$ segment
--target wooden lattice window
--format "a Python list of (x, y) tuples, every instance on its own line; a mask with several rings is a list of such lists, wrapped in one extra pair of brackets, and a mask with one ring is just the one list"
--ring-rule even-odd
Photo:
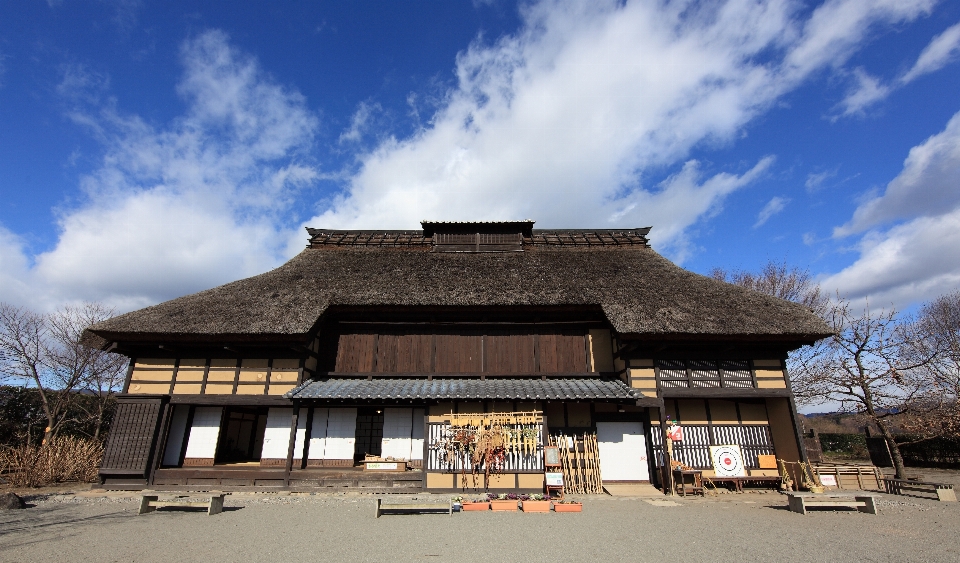
[(746, 360), (657, 360), (656, 364), (659, 374), (660, 388), (753, 388), (754, 384), (750, 362)]

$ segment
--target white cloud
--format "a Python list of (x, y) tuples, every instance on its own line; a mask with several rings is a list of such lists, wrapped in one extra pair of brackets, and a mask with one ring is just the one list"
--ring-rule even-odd
[(901, 83), (907, 83), (922, 75), (937, 71), (955, 59), (960, 52), (960, 23), (952, 26), (932, 39), (928, 46), (924, 49), (911, 69), (900, 78)]
[(13, 233), (0, 226), (0, 296), (0, 300), (19, 304), (28, 302), (29, 298), (33, 292), (31, 288), (32, 283), (30, 270), (24, 247), (23, 241)]
[(891, 91), (889, 87), (882, 84), (879, 79), (870, 75), (862, 68), (858, 68), (854, 70), (854, 76), (856, 80), (856, 84), (839, 105), (843, 116), (862, 114), (865, 108), (887, 97)]
[[(412, 228), (421, 217), (469, 220), (532, 217), (547, 227), (654, 225), (654, 243), (661, 247), (687, 248), (686, 232), (703, 214), (670, 214), (687, 195), (677, 184), (646, 185), (646, 171), (682, 163), (695, 145), (732, 142), (748, 122), (819, 69), (841, 66), (863, 43), (873, 25), (907, 21), (929, 11), (934, 0), (828, 0), (806, 17), (789, 1), (733, 1), (700, 5), (609, 1), (579, 4), (547, 0), (524, 7), (522, 30), (491, 45), (476, 43), (457, 58), (458, 83), (426, 128), (406, 139), (389, 138), (360, 159), (363, 167), (329, 209), (305, 223), (317, 227), (354, 228), (373, 227)], [(705, 214), (721, 205), (727, 190), (705, 191), (697, 208)]]
[(370, 121), (374, 113), (382, 111), (382, 106), (378, 103), (361, 102), (358, 106), (357, 110), (352, 117), (350, 127), (341, 134), (338, 141), (339, 143), (352, 142), (359, 142), (363, 136), (370, 128)]
[(757, 220), (753, 226), (755, 229), (766, 223), (769, 219), (783, 210), (790, 201), (790, 199), (778, 196), (771, 199), (761, 210), (758, 214)]
[(834, 122), (841, 117), (863, 114), (866, 108), (886, 98), (895, 90), (922, 75), (935, 72), (954, 60), (960, 52), (960, 22), (933, 38), (919, 56), (912, 68), (904, 74), (892, 85), (883, 84), (879, 78), (872, 76), (861, 67), (854, 70), (855, 85), (837, 107), (842, 110), (841, 114), (831, 118)]
[[(700, 4), (603, 0), (583, 4), (544, 0), (523, 5), (521, 30), (488, 45), (479, 40), (457, 56), (457, 86), (439, 96), (436, 110), (411, 137), (393, 138), (379, 132), (377, 148), (359, 155), (360, 168), (326, 210), (305, 224), (319, 227), (410, 228), (421, 218), (478, 219), (533, 217), (544, 227), (655, 226), (654, 243), (680, 260), (693, 248), (687, 233), (702, 219), (718, 212), (728, 194), (750, 184), (770, 169), (773, 159), (706, 171), (688, 156), (695, 147), (721, 145), (738, 139), (746, 125), (817, 72), (841, 69), (878, 26), (906, 22), (928, 12), (936, 0), (827, 0), (809, 12), (792, 0), (733, 0)], [(70, 117), (91, 127), (106, 148), (101, 167), (81, 182), (87, 199), (81, 207), (62, 211), (57, 247), (30, 260), (11, 242), (2, 248), (28, 269), (14, 278), (31, 282), (36, 299), (100, 298), (126, 309), (262, 271), (303, 243), (302, 230), (286, 230), (292, 195), (321, 176), (309, 157), (317, 121), (300, 94), (275, 84), (251, 59), (231, 48), (225, 35), (210, 31), (183, 45), (185, 73), (178, 89), (189, 110), (171, 124), (158, 127), (113, 108), (113, 101), (77, 97)], [(357, 138), (371, 122), (357, 112)], [(663, 182), (648, 178), (675, 169)]]
[[(83, 106), (98, 99), (80, 96), (71, 115), (92, 125), (106, 147), (101, 166), (81, 181), (87, 200), (82, 206), (60, 212), (60, 238), (55, 248), (36, 257), (34, 267), (17, 278), (30, 280), (34, 286), (24, 299), (36, 308), (45, 308), (44, 300), (100, 299), (126, 310), (264, 271), (282, 260), (291, 232), (280, 226), (287, 222), (289, 206), (296, 190), (315, 181), (319, 174), (307, 157), (318, 122), (301, 95), (276, 84), (259, 69), (255, 61), (232, 48), (223, 32), (207, 32), (184, 44), (181, 54), (186, 72), (177, 88), (189, 110), (163, 130), (154, 128), (135, 116), (122, 115), (112, 104)], [(88, 84), (80, 73), (67, 74), (63, 92)], [(4, 260), (17, 247), (6, 240)]]
[(921, 144), (911, 149), (900, 174), (889, 183), (882, 195), (867, 200), (858, 207), (848, 223), (835, 229), (834, 236), (839, 237), (847, 236), (890, 221), (907, 219), (924, 215), (932, 216), (955, 209), (960, 202), (960, 190), (957, 185), (960, 178), (960, 111), (950, 119), (943, 131), (930, 137)]
[(956, 289), (960, 284), (960, 199), (957, 183), (960, 178), (960, 111), (948, 123), (944, 130), (911, 149), (900, 174), (888, 184), (885, 192), (862, 203), (856, 210), (848, 223), (834, 229), (834, 237), (843, 237), (867, 231), (856, 245), (859, 255), (855, 262), (841, 271), (824, 279), (822, 285), (830, 289), (837, 288), (843, 295), (854, 298), (869, 297), (878, 305), (892, 304), (902, 308)]
[(840, 168), (834, 168), (834, 169), (816, 173), (809, 173), (805, 183), (806, 192), (812, 193), (820, 189), (825, 181), (836, 176)]
[(842, 296), (853, 298), (869, 297), (872, 303), (881, 306), (891, 305), (902, 309), (919, 302), (931, 299), (960, 287), (960, 214), (960, 210), (955, 210), (939, 216), (918, 218), (885, 231), (868, 233), (858, 244), (859, 257), (853, 264), (839, 272), (821, 280), (821, 286), (830, 290), (837, 289)]

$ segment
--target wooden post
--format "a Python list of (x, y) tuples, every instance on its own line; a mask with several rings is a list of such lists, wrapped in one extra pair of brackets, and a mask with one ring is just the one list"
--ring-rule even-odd
[(288, 449), (285, 467), (284, 480), (284, 487), (289, 487), (291, 470), (292, 470), (293, 458), (295, 450), (296, 435), (298, 423), (298, 419), (300, 406), (299, 401), (294, 401), (293, 406), (291, 420), (291, 426), (289, 438)]
[(298, 469), (304, 469), (308, 466), (309, 450), (309, 445), (312, 438), (312, 428), (313, 424), (314, 408), (307, 408), (307, 418), (305, 424), (305, 433), (303, 450), (301, 453), (301, 463)]
[(425, 492), (427, 489), (427, 479), (429, 447), (430, 436), (429, 435), (429, 411), (430, 405), (428, 404), (424, 406), (424, 414), (422, 423), (424, 428), (423, 433), (423, 453), (421, 465), (422, 481), (422, 488)]
[(672, 472), (671, 467), (672, 457), (668, 447), (668, 437), (666, 421), (666, 414), (665, 405), (661, 398), (661, 404), (659, 408), (660, 422), (660, 429), (662, 437), (662, 447), (663, 465), (661, 469), (661, 476), (664, 489), (663, 491), (665, 495), (674, 495), (674, 489), (672, 479)]
[(790, 394), (788, 400), (790, 411), (790, 416), (793, 424), (794, 432), (794, 436), (796, 440), (801, 462), (809, 464), (809, 460), (807, 454), (802, 432), (800, 428), (800, 423), (789, 377), (784, 360), (781, 360), (782, 371), (786, 387)]
[(152, 459), (151, 459), (147, 476), (147, 484), (153, 486), (155, 472), (161, 463), (165, 450), (166, 442), (170, 424), (172, 418), (171, 414), (173, 407), (169, 402), (169, 397), (163, 397), (161, 407), (161, 419), (155, 437), (155, 446)]

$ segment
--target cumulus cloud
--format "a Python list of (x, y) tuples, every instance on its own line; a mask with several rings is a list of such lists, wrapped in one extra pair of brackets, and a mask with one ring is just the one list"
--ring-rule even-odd
[[(54, 249), (38, 255), (26, 276), (37, 285), (31, 304), (44, 300), (101, 299), (126, 310), (263, 271), (281, 261), (291, 232), (280, 227), (297, 190), (315, 181), (319, 173), (308, 157), (317, 122), (300, 94), (274, 83), (253, 60), (231, 47), (225, 33), (207, 32), (185, 43), (181, 52), (185, 72), (177, 88), (189, 110), (166, 128), (157, 129), (135, 116), (121, 114), (112, 104), (82, 105), (99, 100), (80, 96), (70, 114), (94, 127), (106, 147), (101, 165), (80, 183), (87, 200), (79, 207), (60, 212), (60, 237)], [(90, 74), (73, 71), (65, 73), (63, 92), (85, 91)], [(6, 239), (3, 252), (16, 254), (17, 247)]]
[[(705, 188), (732, 178), (751, 178), (766, 165), (758, 163), (740, 177), (737, 170), (702, 179), (700, 213), (671, 214), (690, 193), (671, 181), (650, 185), (648, 171), (681, 165), (696, 145), (730, 143), (752, 119), (819, 69), (842, 66), (863, 42), (872, 26), (909, 20), (929, 11), (934, 0), (829, 0), (806, 15), (791, 1), (734, 1), (706, 4), (604, 1), (580, 4), (546, 0), (525, 6), (521, 30), (492, 44), (474, 43), (457, 58), (457, 83), (427, 128), (406, 139), (389, 138), (361, 158), (361, 169), (329, 209), (308, 221), (309, 225), (340, 228), (384, 227), (411, 228), (422, 218), (470, 220), (534, 217), (544, 226), (655, 226), (653, 239), (659, 248), (687, 248), (686, 231), (708, 212), (720, 206), (728, 191)], [(696, 163), (688, 163), (676, 178), (703, 173)]]
[(856, 246), (859, 256), (854, 263), (840, 272), (822, 280), (825, 287), (838, 288), (842, 294), (852, 297), (866, 297), (903, 307), (954, 290), (960, 282), (960, 197), (957, 182), (960, 177), (960, 112), (951, 118), (944, 130), (911, 149), (900, 174), (887, 185), (885, 192), (863, 202), (856, 210), (848, 223), (834, 230), (834, 237), (843, 237), (866, 232)]
[(887, 222), (921, 216), (932, 216), (952, 210), (960, 203), (960, 190), (957, 183), (960, 178), (960, 113), (956, 113), (950, 120), (943, 131), (930, 137), (921, 144), (911, 149), (900, 174), (888, 184), (883, 194), (865, 201), (855, 211), (850, 222), (834, 229), (834, 236), (839, 237), (847, 236)]
[(836, 274), (823, 278), (820, 286), (838, 289), (841, 295), (852, 298), (870, 297), (871, 301), (880, 306), (892, 305), (901, 309), (955, 290), (960, 286), (960, 233), (960, 210), (956, 209), (936, 217), (917, 218), (887, 230), (867, 233), (856, 245), (860, 257), (851, 265)]
[(757, 220), (753, 226), (755, 229), (766, 223), (769, 219), (783, 210), (791, 199), (778, 196), (771, 199), (761, 210), (758, 214)]
[[(456, 86), (443, 93), (415, 133), (402, 139), (377, 130), (377, 146), (358, 154), (359, 169), (307, 226), (343, 228), (411, 228), (421, 219), (475, 220), (532, 217), (545, 227), (655, 226), (654, 243), (681, 261), (693, 248), (688, 233), (699, 221), (718, 212), (729, 194), (751, 184), (771, 169), (773, 157), (727, 167), (702, 165), (690, 158), (692, 149), (733, 143), (752, 120), (818, 72), (840, 70), (878, 26), (907, 22), (929, 12), (936, 0), (827, 0), (810, 11), (791, 0), (734, 0), (696, 4), (602, 0), (586, 3), (545, 0), (523, 4), (521, 29), (490, 44), (478, 39), (456, 57)], [(286, 229), (293, 195), (322, 176), (310, 157), (317, 121), (300, 94), (275, 83), (253, 60), (230, 46), (227, 36), (214, 30), (186, 42), (181, 53), (185, 71), (178, 88), (188, 110), (171, 124), (156, 126), (114, 108), (122, 103), (78, 96), (70, 116), (92, 129), (106, 148), (101, 166), (83, 179), (84, 204), (60, 213), (60, 238), (54, 249), (28, 260), (14, 241), (3, 240), (2, 250), (21, 257), (24, 278), (50, 290), (53, 299), (101, 299), (127, 309), (262, 271), (303, 245), (302, 231)], [(370, 119), (359, 110), (341, 146), (364, 146), (348, 142), (369, 132)]]
[(954, 25), (935, 37), (922, 52), (911, 69), (901, 77), (900, 82), (907, 83), (922, 75), (937, 71), (954, 60), (960, 52), (960, 23)]

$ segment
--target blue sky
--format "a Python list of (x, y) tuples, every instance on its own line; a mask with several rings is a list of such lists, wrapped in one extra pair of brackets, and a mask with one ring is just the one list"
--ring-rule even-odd
[(755, 270), (770, 259), (809, 269), (829, 292), (905, 310), (960, 286), (960, 3), (929, 0), (732, 0), (725, 2), (491, 1), (242, 3), (115, 0), (26, 0), (0, 5), (0, 300), (45, 309), (80, 300), (102, 300), (125, 311), (264, 271), (282, 263), (305, 245), (304, 226), (335, 228), (417, 228), (421, 219), (472, 220), (533, 218), (543, 228), (654, 226), (650, 237), (659, 253), (701, 274), (715, 267)]

